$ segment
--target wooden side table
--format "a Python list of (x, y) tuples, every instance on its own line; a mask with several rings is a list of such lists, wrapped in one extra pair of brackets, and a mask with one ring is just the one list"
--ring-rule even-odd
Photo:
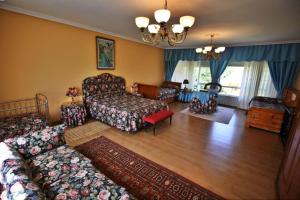
[(66, 102), (61, 105), (61, 119), (66, 126), (71, 127), (84, 124), (86, 121), (86, 119), (87, 113), (84, 105), (83, 102)]

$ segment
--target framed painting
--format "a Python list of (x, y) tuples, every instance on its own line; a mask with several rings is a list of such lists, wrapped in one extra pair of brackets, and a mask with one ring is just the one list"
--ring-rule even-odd
[(108, 70), (115, 69), (115, 41), (113, 40), (104, 38), (97, 36), (96, 39), (97, 58), (97, 69), (103, 69)]

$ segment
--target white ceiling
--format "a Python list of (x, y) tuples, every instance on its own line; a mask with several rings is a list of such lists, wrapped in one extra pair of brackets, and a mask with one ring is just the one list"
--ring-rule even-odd
[[(195, 25), (190, 29), (186, 42), (176, 47), (195, 47), (209, 43), (209, 34), (216, 34), (215, 43), (231, 46), (238, 45), (261, 44), (271, 43), (294, 42), (300, 42), (300, 0), (168, 0), (168, 7), (171, 11), (171, 20), (169, 24), (177, 23), (181, 15), (192, 15), (196, 17)], [(37, 16), (40, 14), (58, 18), (79, 24), (129, 39), (141, 41), (138, 28), (135, 25), (134, 18), (137, 16), (147, 16), (154, 22), (153, 12), (158, 9), (163, 8), (164, 0), (6, 0), (0, 3), (0, 7), (5, 7), (12, 10), (20, 10), (24, 13), (27, 12)], [(161, 47), (168, 47), (168, 45), (161, 45)]]

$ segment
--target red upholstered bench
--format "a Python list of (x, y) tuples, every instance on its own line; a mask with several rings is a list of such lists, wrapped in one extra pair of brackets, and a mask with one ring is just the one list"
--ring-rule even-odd
[(172, 121), (172, 115), (175, 114), (171, 111), (167, 110), (162, 110), (160, 111), (159, 111), (151, 115), (147, 116), (143, 118), (144, 121), (149, 123), (153, 125), (153, 133), (155, 136), (155, 132), (156, 124), (168, 118), (170, 118), (170, 125)]

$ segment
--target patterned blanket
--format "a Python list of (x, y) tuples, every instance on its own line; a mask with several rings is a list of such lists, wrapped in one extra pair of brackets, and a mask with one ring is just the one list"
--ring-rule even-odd
[(176, 97), (178, 93), (177, 91), (178, 91), (177, 89), (167, 88), (160, 88), (160, 92), (159, 97), (160, 100), (163, 100)]
[(0, 142), (1, 142), (6, 139), (21, 135), (34, 131), (40, 130), (46, 127), (47, 125), (45, 118), (40, 115), (36, 113), (29, 113), (29, 114), (11, 117), (7, 117), (3, 118), (0, 119)]
[(168, 107), (164, 102), (160, 101), (143, 98), (139, 97), (126, 93), (122, 94), (109, 96), (106, 97), (92, 96), (86, 99), (86, 104), (92, 117), (117, 128), (125, 131), (132, 132), (136, 131), (144, 126), (143, 117), (168, 108)]

